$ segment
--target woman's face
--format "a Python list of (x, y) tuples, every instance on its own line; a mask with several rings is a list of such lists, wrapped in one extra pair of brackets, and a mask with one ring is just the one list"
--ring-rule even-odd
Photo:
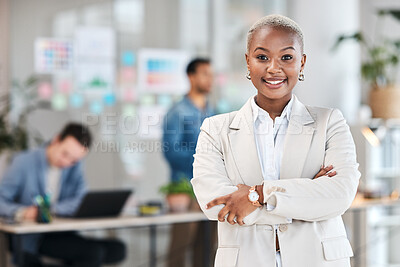
[(250, 71), (251, 81), (258, 90), (258, 94), (272, 100), (290, 100), (292, 91), (298, 80), (298, 76), (300, 72), (304, 68), (306, 57), (302, 52), (299, 39), (294, 33), (287, 31), (266, 26), (259, 29), (254, 33), (249, 45), (248, 54), (246, 54), (247, 67)]

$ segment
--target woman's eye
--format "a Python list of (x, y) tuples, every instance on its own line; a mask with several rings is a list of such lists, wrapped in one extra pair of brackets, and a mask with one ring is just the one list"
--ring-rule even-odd
[(293, 59), (293, 56), (291, 55), (284, 55), (283, 57), (282, 55), (282, 60), (289, 60)]
[(258, 57), (257, 55), (257, 59), (263, 60), (267, 60), (268, 58), (268, 57), (263, 55), (259, 55)]

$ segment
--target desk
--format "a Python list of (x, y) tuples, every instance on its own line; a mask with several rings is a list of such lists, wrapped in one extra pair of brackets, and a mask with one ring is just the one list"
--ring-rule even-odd
[[(21, 237), (25, 234), (44, 233), (68, 231), (80, 231), (106, 229), (134, 228), (141, 227), (150, 227), (150, 267), (156, 266), (156, 227), (160, 225), (204, 221), (209, 221), (202, 212), (188, 212), (190, 213), (168, 214), (150, 217), (145, 217), (123, 216), (115, 218), (76, 219), (68, 218), (56, 218), (49, 224), (27, 223), (12, 225), (4, 224), (0, 224), (0, 233), (4, 234), (7, 233), (16, 235), (17, 241), (17, 248), (16, 255), (22, 255)], [(23, 266), (23, 257), (18, 257), (18, 266)], [(209, 229), (206, 229), (209, 231), (205, 235), (205, 242), (207, 242), (210, 234)], [(210, 253), (210, 248), (206, 245), (205, 254)], [(5, 263), (0, 262), (1, 266), (5, 265)]]

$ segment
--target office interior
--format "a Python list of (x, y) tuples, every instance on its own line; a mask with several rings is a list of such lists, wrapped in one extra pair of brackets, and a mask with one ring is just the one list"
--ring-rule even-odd
[[(373, 199), (381, 204), (350, 210), (343, 215), (348, 235), (353, 247), (352, 267), (400, 266), (400, 209), (397, 202), (379, 202), (379, 197), (395, 198), (400, 186), (400, 121), (394, 118), (380, 119), (372, 118), (369, 103), (370, 85), (361, 78), (361, 63), (367, 59), (366, 51), (356, 42), (348, 41), (333, 49), (339, 36), (360, 31), (375, 43), (385, 38), (400, 40), (400, 21), (392, 16), (378, 17), (379, 10), (400, 10), (400, 2), (393, 0), (348, 0), (326, 1), (304, 0), (98, 0), (0, 0), (0, 92), (13, 98), (13, 106), (8, 116), (14, 124), (25, 111), (30, 147), (36, 147), (42, 141), (50, 140), (66, 122), (73, 120), (87, 124), (94, 135), (94, 142), (90, 153), (85, 161), (85, 172), (90, 190), (133, 189), (133, 194), (124, 208), (124, 214), (139, 216), (139, 206), (151, 202), (161, 203), (166, 207), (164, 195), (158, 189), (169, 181), (169, 168), (162, 154), (160, 141), (162, 119), (165, 112), (187, 92), (188, 84), (183, 71), (171, 87), (171, 80), (160, 81), (160, 88), (146, 84), (145, 76), (149, 74), (148, 61), (169, 60), (182, 67), (189, 59), (198, 56), (211, 58), (214, 72), (214, 83), (210, 101), (220, 113), (239, 109), (256, 90), (246, 78), (245, 48), (247, 30), (260, 17), (270, 14), (281, 14), (290, 17), (301, 26), (305, 36), (305, 51), (307, 58), (304, 82), (298, 83), (294, 92), (304, 104), (337, 108), (341, 110), (351, 128), (356, 145), (361, 175), (359, 191), (378, 195)], [(114, 236), (122, 240), (128, 245), (127, 257), (119, 266), (133, 267), (151, 266), (149, 255), (152, 248), (149, 237), (150, 227), (83, 231), (84, 235), (98, 237)], [(72, 56), (61, 55), (64, 65), (56, 67), (40, 61), (42, 44), (52, 42), (65, 46), (72, 46), (77, 53)], [(156, 266), (166, 266), (171, 224), (157, 226), (157, 262)], [(0, 172), (3, 174), (8, 162), (2, 158)], [(1, 255), (10, 258), (7, 248), (2, 247)], [(399, 82), (399, 71), (393, 70), (393, 78)], [(26, 96), (27, 91), (33, 91), (35, 96)], [(36, 79), (30, 84), (26, 82), (32, 77)], [(9, 152), (2, 151), (6, 158)]]

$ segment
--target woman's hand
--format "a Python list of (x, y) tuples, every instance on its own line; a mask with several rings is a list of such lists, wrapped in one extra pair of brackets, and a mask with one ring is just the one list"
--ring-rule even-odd
[(324, 176), (332, 177), (336, 175), (337, 173), (336, 171), (332, 171), (334, 166), (330, 165), (326, 167), (322, 166), (321, 167), (319, 172), (315, 175), (313, 179), (314, 179)]
[(249, 201), (248, 197), (250, 186), (239, 184), (238, 186), (238, 190), (228, 195), (223, 196), (215, 199), (210, 202), (206, 205), (206, 208), (209, 209), (215, 206), (223, 204), (226, 206), (221, 209), (218, 215), (218, 219), (221, 223), (225, 221), (225, 216), (227, 216), (227, 222), (233, 225), (237, 222), (240, 225), (244, 225), (243, 219), (257, 208)]

